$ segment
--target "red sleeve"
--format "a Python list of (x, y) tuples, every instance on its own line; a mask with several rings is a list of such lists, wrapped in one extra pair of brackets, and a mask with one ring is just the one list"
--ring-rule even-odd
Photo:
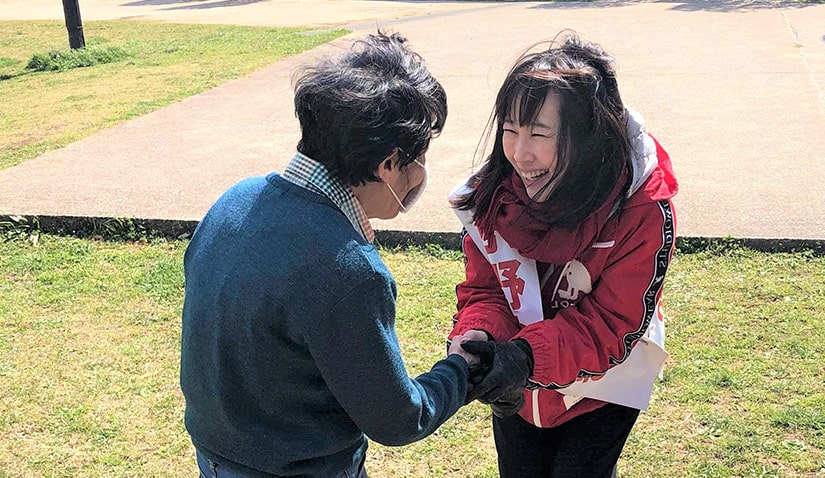
[(530, 379), (540, 385), (555, 388), (568, 385), (581, 376), (603, 374), (610, 368), (623, 362), (629, 354), (632, 347), (645, 332), (651, 320), (657, 320), (657, 307), (661, 296), (664, 280), (673, 252), (675, 241), (672, 203), (668, 199), (627, 210), (621, 220), (627, 224), (625, 231), (617, 236), (615, 249), (608, 258), (604, 270), (594, 282), (592, 291), (573, 306), (560, 310), (553, 319), (532, 324), (524, 328), (516, 337), (525, 339), (531, 345), (534, 355), (534, 375)]
[(472, 329), (487, 331), (496, 341), (506, 341), (513, 337), (519, 330), (519, 324), (508, 305), (507, 300), (502, 290), (496, 273), (481, 251), (477, 248), (470, 235), (466, 233), (463, 239), (463, 246), (466, 276), (466, 280), (456, 286), (457, 304), (457, 312), (454, 317), (456, 323), (449, 338), (462, 334)]

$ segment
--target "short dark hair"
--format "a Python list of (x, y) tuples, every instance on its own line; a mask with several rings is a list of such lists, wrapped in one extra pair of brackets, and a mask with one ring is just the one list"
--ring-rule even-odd
[[(495, 189), (513, 170), (503, 151), (502, 137), (505, 118), (511, 118), (521, 124), (533, 124), (549, 94), (558, 96), (560, 121), (557, 142), (558, 160), (550, 182), (553, 186), (542, 207), (529, 210), (535, 219), (547, 224), (569, 227), (576, 225), (600, 207), (608, 198), (625, 170), (630, 168), (630, 142), (626, 131), (627, 115), (618, 90), (613, 59), (597, 44), (584, 42), (576, 34), (566, 33), (548, 49), (523, 55), (508, 74), (498, 93), (487, 136), (495, 135), (493, 147), (483, 166), (470, 180), (473, 191), (453, 203), (461, 209), (474, 209), (474, 219), (479, 220), (491, 205)], [(631, 185), (632, 174), (629, 173), (620, 197), (624, 198)], [(566, 207), (558, 209), (559, 200)], [(559, 210), (566, 212), (559, 217)]]
[(295, 111), (301, 126), (302, 135), (297, 151), (323, 164), (329, 172), (348, 185), (358, 186), (370, 181), (380, 181), (374, 174), (381, 162), (399, 148), (397, 165), (403, 168), (427, 151), (431, 139), (443, 129), (447, 114), (446, 94), (440, 83), (429, 73), (421, 56), (406, 47), (406, 39), (397, 34), (387, 35), (380, 31), (357, 42), (341, 57), (323, 60), (316, 66), (305, 69), (295, 83)]

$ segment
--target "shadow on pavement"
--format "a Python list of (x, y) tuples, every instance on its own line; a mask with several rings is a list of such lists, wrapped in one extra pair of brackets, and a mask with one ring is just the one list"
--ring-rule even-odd
[(192, 4), (172, 7), (162, 9), (168, 11), (179, 10), (185, 10), (208, 9), (238, 6), (263, 2), (268, 0), (224, 0), (216, 2)]
[(166, 5), (185, 4), (163, 9), (166, 10), (197, 9), (219, 8), (226, 7), (257, 3), (268, 0), (224, 0), (217, 2), (211, 2), (208, 0), (138, 0), (122, 4), (122, 6), (130, 6), (134, 7), (147, 6), (159, 6)]
[[(802, 8), (824, 3), (825, 0), (791, 0), (776, 2), (764, 0), (707, 0), (685, 1), (661, 0), (651, 0), (643, 3), (656, 3), (673, 4), (671, 10), (680, 11), (737, 12), (752, 10), (770, 9), (779, 7), (786, 8)], [(611, 8), (631, 5), (644, 2), (637, 0), (620, 0), (607, 2), (575, 1), (569, 1), (549, 2), (531, 7), (533, 9), (567, 9), (590, 8)]]
[(137, 0), (122, 4), (121, 6), (135, 7), (148, 6), (154, 6), (174, 4), (185, 3), (202, 2), (207, 0)]
[(503, 2), (511, 3), (521, 1), (537, 1), (535, 0), (360, 0), (364, 2), (381, 2), (404, 3), (418, 4), (421, 3), (447, 3), (470, 4), (486, 4), (505, 3)]

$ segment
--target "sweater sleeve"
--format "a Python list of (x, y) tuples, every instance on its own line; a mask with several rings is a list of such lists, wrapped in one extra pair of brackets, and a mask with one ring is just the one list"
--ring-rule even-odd
[(463, 403), (467, 391), (468, 365), (462, 357), (453, 355), (437, 362), (430, 371), (413, 379), (408, 376), (394, 328), (395, 312), (395, 286), (390, 278), (376, 273), (344, 295), (335, 305), (323, 322), (317, 322), (316, 330), (305, 331), (307, 345), (327, 385), (337, 400), (358, 428), (374, 441), (388, 446), (400, 446), (422, 439), (430, 434), (455, 413)]
[(611, 254), (601, 275), (595, 282), (591, 293), (583, 297), (577, 305), (561, 309), (553, 319), (532, 324), (524, 328), (517, 336), (530, 343), (534, 356), (534, 371), (531, 381), (540, 386), (559, 388), (569, 385), (579, 376), (600, 375), (627, 358), (632, 348), (647, 329), (651, 320), (658, 320), (657, 311), (665, 277), (673, 252), (673, 224), (657, 209), (670, 206), (669, 200), (659, 203), (650, 203), (649, 207), (637, 207), (635, 213), (640, 218), (633, 230), (627, 232), (623, 241), (617, 241), (616, 250)]
[(457, 312), (454, 317), (455, 325), (450, 337), (463, 334), (472, 329), (482, 330), (488, 333), (497, 341), (506, 341), (512, 338), (519, 330), (519, 325), (509, 306), (498, 279), (496, 272), (474, 242), (469, 234), (465, 234), (463, 240), (463, 247), (466, 276), (466, 280), (458, 284), (456, 288), (457, 304)]

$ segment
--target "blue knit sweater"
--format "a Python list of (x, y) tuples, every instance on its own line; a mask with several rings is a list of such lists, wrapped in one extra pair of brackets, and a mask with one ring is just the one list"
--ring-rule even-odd
[(232, 187), (214, 204), (196, 230), (184, 257), (185, 280), (180, 381), (186, 401), (185, 424), (196, 447), (207, 457), (250, 476), (330, 477), (361, 460), (368, 446), (364, 434), (385, 445), (404, 445), (429, 435), (459, 409), (466, 395), (467, 363), (455, 354), (435, 364), (431, 371), (412, 379), (407, 374), (394, 329), (396, 284), (374, 248), (357, 233), (341, 211), (326, 198), (288, 182), (275, 173), (263, 178), (247, 179)]

